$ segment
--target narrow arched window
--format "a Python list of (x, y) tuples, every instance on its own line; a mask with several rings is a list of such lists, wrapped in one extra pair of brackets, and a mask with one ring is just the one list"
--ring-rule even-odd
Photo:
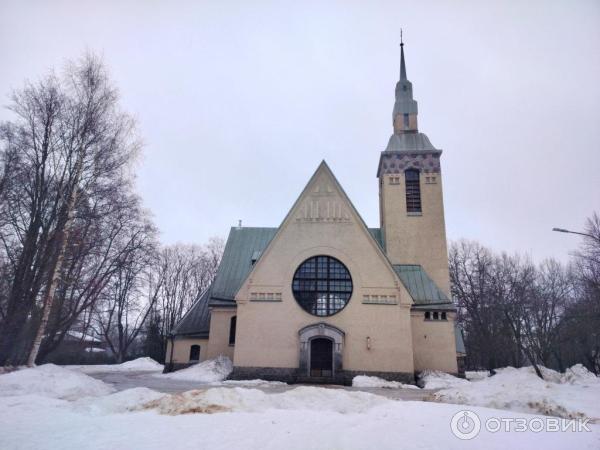
[(190, 348), (189, 361), (190, 363), (194, 362), (198, 362), (200, 359), (200, 346), (198, 345), (192, 345)]
[(441, 315), (441, 319), (443, 320), (447, 320), (447, 316), (446, 312), (442, 312)]
[(425, 320), (430, 320), (431, 318), (431, 313), (428, 311), (426, 311), (425, 314)]
[(421, 213), (422, 211), (421, 203), (420, 182), (420, 175), (418, 170), (414, 169), (405, 170), (405, 172), (406, 205), (408, 213)]
[(229, 340), (229, 345), (233, 345), (235, 344), (236, 326), (237, 316), (233, 316), (230, 320)]
[(439, 316), (438, 312), (434, 312), (433, 315), (433, 320), (439, 320)]

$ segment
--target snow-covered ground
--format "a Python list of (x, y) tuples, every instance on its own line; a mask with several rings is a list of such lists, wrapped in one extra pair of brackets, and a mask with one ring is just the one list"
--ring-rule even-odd
[[(600, 425), (589, 425), (591, 432), (521, 432), (489, 431), (483, 428), (473, 440), (465, 441), (453, 436), (450, 425), (452, 417), (462, 413), (463, 405), (416, 401), (401, 401), (355, 389), (287, 386), (256, 380), (251, 383), (257, 386), (275, 386), (273, 390), (242, 387), (237, 383), (204, 384), (204, 388), (176, 394), (167, 394), (143, 387), (114, 392), (112, 387), (77, 370), (50, 365), (0, 375), (0, 449), (104, 449), (108, 448), (187, 449), (205, 448), (216, 449), (333, 449), (414, 449), (480, 449), (532, 448), (555, 449), (600, 449)], [(575, 392), (587, 386), (591, 397), (595, 396), (597, 379), (576, 368), (562, 377), (561, 388)], [(494, 377), (453, 388), (464, 389), (468, 385), (482, 397), (489, 396), (488, 380), (504, 375), (506, 383), (531, 381), (523, 369), (505, 369)], [(483, 421), (493, 418), (529, 420), (543, 417), (523, 413), (477, 406), (468, 406)], [(222, 362), (204, 366), (210, 374), (223, 366)], [(136, 373), (123, 368), (124, 377)], [(158, 374), (149, 373), (146, 379), (156, 379)], [(512, 384), (504, 390), (517, 392)], [(385, 389), (396, 393), (403, 389)], [(549, 388), (547, 396), (556, 392)], [(510, 402), (504, 407), (515, 408)]]

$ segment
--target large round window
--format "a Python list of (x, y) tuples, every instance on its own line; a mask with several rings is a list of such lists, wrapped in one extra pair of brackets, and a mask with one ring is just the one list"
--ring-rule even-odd
[(347, 268), (338, 260), (329, 256), (316, 256), (306, 260), (299, 266), (294, 275), (292, 288), (295, 299), (304, 310), (316, 316), (330, 316), (344, 308), (350, 299), (353, 288), (351, 276)]

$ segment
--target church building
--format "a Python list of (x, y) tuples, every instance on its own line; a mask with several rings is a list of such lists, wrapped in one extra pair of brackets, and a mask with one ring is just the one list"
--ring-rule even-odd
[(230, 378), (349, 384), (354, 376), (364, 374), (405, 382), (414, 382), (416, 373), (428, 369), (458, 374), (457, 356), (465, 353), (462, 338), (455, 325), (456, 310), (451, 300), (442, 190), (441, 151), (433, 146), (427, 136), (418, 130), (418, 110), (411, 83), (407, 78), (403, 44), (401, 44), (400, 79), (396, 85), (392, 135), (378, 162), (380, 223), (378, 228), (368, 228), (330, 168), (323, 160), (279, 226), (273, 228), (235, 227), (230, 230), (223, 256), (214, 281), (174, 329), (167, 345), (166, 370), (174, 370), (221, 355), (229, 357), (235, 366)]

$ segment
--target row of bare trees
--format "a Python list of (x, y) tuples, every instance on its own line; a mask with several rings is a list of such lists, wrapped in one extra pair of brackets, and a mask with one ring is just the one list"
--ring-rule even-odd
[(468, 367), (490, 369), (510, 365), (515, 366), (532, 365), (538, 370), (538, 365), (563, 370), (574, 363), (582, 363), (596, 374), (600, 373), (600, 217), (596, 213), (587, 221), (585, 238), (580, 250), (574, 254), (571, 262), (565, 265), (551, 259), (536, 265), (529, 259), (517, 255), (497, 254), (475, 242), (459, 241), (451, 246), (449, 258), (452, 294), (459, 307), (459, 320), (464, 331)]
[(162, 362), (165, 354), (167, 337), (177, 323), (211, 283), (215, 275), (223, 250), (223, 240), (213, 237), (206, 246), (188, 245), (179, 245), (164, 247), (157, 252), (145, 252), (138, 260), (124, 266), (116, 272), (95, 310), (95, 324), (114, 355), (117, 362), (121, 362), (136, 351)]
[(61, 75), (51, 74), (14, 92), (10, 99), (11, 120), (0, 124), (0, 365), (32, 363), (46, 360), (75, 329), (83, 340), (88, 333), (101, 337), (119, 362), (127, 358), (131, 348), (145, 334), (148, 322), (160, 318), (161, 333), (166, 334), (213, 278), (222, 250), (222, 243), (216, 239), (202, 247), (175, 246), (160, 248), (156, 229), (134, 190), (134, 166), (141, 147), (133, 119), (120, 109), (118, 93), (103, 64), (96, 56), (88, 54), (78, 60), (67, 63)]

